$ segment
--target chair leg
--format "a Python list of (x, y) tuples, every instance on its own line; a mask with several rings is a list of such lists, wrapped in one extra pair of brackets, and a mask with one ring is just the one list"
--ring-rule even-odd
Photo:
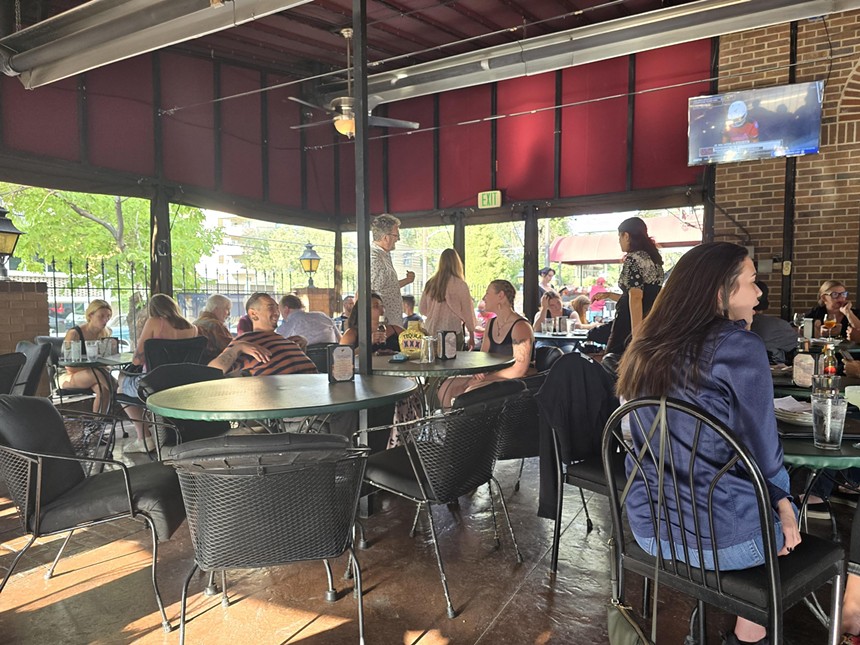
[(325, 593), (325, 600), (328, 602), (335, 602), (337, 599), (337, 593), (334, 587), (332, 570), (328, 559), (324, 559), (323, 562), (325, 567), (328, 587)]
[[(829, 645), (837, 645), (840, 641), (842, 629), (842, 599), (845, 587), (846, 579), (846, 574), (841, 572), (833, 578), (831, 594), (831, 614), (829, 628)], [(772, 640), (775, 643), (780, 641)]]
[(218, 587), (215, 583), (215, 570), (209, 571), (209, 577), (208, 582), (204, 590), (204, 596), (212, 596), (217, 595), (218, 591)]
[(422, 507), (421, 503), (417, 503), (416, 512), (409, 534), (410, 538), (414, 538), (418, 521), (419, 515)]
[(180, 637), (179, 639), (180, 645), (184, 645), (185, 639), (186, 617), (186, 609), (188, 592), (188, 588), (191, 580), (198, 567), (196, 561), (195, 561), (188, 575), (187, 576), (182, 589), (181, 597), (180, 620)]
[(16, 554), (9, 568), (0, 585), (0, 593), (1, 593), (17, 564), (20, 559), (36, 540), (36, 536), (34, 534), (30, 539), (26, 545)]
[(706, 605), (703, 600), (699, 600), (698, 605), (698, 631), (699, 645), (706, 645), (707, 641), (706, 630)]
[(642, 603), (642, 616), (648, 616), (650, 612), (651, 608), (651, 582), (650, 578), (645, 577), (643, 580)]
[[(522, 563), (523, 559), (516, 540), (513, 527), (511, 521), (502, 489), (495, 477), (491, 477), (491, 483), (494, 482), (499, 493), (502, 509), (508, 524), (518, 563)], [(492, 494), (492, 485), (491, 487), (491, 496)]]
[(521, 458), (517, 478), (514, 488), (514, 491), (517, 492), (520, 490), (520, 486), (522, 475), (524, 468), (525, 458)]
[(579, 488), (581, 498), (586, 519), (586, 534), (590, 533), (593, 529), (593, 523), (590, 517), (583, 489)]
[(45, 574), (45, 578), (46, 580), (50, 579), (53, 575), (55, 568), (59, 561), (65, 548), (73, 534), (75, 530), (71, 530), (66, 537), (57, 553), (53, 562)]
[(435, 527), (430, 504), (422, 501), (421, 505), (425, 507), (428, 515), (429, 522), (432, 541), (436, 557), (443, 589), (447, 606), (447, 616), (452, 619), (456, 617), (456, 613), (451, 600), (440, 551), (438, 544)]
[(357, 529), (359, 537), (357, 544), (359, 549), (364, 550), (369, 548), (369, 544), (366, 538), (365, 528), (363, 524), (360, 520), (356, 519), (355, 525), (355, 529)]
[(493, 493), (492, 480), (487, 482), (489, 493), (490, 502), (491, 508), (491, 514), (493, 522), (494, 534), (494, 542), (496, 549), (500, 549), (500, 541), (498, 531)]
[(226, 569), (221, 569), (222, 594), (221, 605), (225, 608), (229, 606), (229, 599), (227, 593), (227, 588)]
[(364, 635), (363, 596), (361, 580), (361, 575), (360, 566), (355, 554), (353, 547), (349, 546), (350, 559), (353, 565), (355, 581), (355, 594), (357, 598), (357, 606), (359, 633), (359, 645), (364, 645), (365, 642)]
[(157, 583), (157, 579), (156, 574), (158, 541), (156, 529), (151, 519), (146, 515), (141, 513), (140, 515), (145, 521), (149, 527), (152, 540), (152, 554), (151, 577), (156, 599), (162, 618), (162, 626), (165, 633), (169, 633), (172, 629), (171, 625), (167, 617), (163, 603)]
[(551, 552), (551, 573), (556, 573), (558, 568), (558, 561), (563, 504), (563, 488), (564, 484), (563, 477), (563, 466), (560, 455), (560, 449), (555, 432), (552, 432), (553, 448), (553, 457), (556, 470), (556, 491), (557, 495), (552, 547)]

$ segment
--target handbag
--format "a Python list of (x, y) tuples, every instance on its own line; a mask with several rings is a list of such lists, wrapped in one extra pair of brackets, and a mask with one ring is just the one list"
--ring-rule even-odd
[(647, 637), (641, 626), (637, 623), (630, 607), (622, 604), (614, 599), (607, 607), (609, 645), (653, 645), (652, 641)]

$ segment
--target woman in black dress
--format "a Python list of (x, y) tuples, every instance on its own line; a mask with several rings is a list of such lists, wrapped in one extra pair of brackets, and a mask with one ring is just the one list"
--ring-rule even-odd
[(611, 299), (617, 302), (616, 313), (606, 352), (621, 355), (635, 334), (643, 319), (648, 313), (661, 288), (664, 279), (663, 262), (654, 240), (649, 237), (645, 221), (638, 217), (632, 217), (623, 221), (618, 228), (621, 250), (626, 253), (619, 278), (619, 285), (623, 294), (604, 292), (594, 294), (591, 301)]

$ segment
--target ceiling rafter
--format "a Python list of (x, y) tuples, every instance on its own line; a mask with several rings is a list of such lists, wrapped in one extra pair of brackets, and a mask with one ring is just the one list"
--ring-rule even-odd
[(526, 22), (521, 36), (526, 38), (526, 29), (532, 27), (540, 31), (544, 34), (551, 32), (546, 24), (541, 22), (541, 18), (535, 14), (529, 11), (520, 3), (513, 0), (497, 0), (502, 4), (508, 7), (523, 18)]
[(413, 10), (393, 0), (377, 0), (379, 4), (399, 13), (404, 18), (414, 20), (420, 23), (434, 28), (453, 37), (461, 40), (469, 37), (469, 35), (444, 24), (444, 23), (429, 16), (424, 11), (418, 10)]

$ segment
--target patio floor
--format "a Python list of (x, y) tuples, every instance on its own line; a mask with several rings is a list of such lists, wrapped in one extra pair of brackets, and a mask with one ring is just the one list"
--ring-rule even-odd
[[(513, 492), (517, 462), (500, 462), (496, 474), (504, 488), (524, 562), (517, 565), (507, 528), (501, 535), (501, 549), (494, 549), (487, 487), (461, 499), (459, 507), (435, 508), (440, 545), (457, 617), (448, 619), (425, 519), (414, 539), (407, 536), (415, 507), (401, 499), (380, 494), (378, 512), (365, 521), (370, 547), (358, 552), (363, 574), (366, 639), (369, 644), (419, 643), (423, 645), (450, 643), (494, 644), (607, 643), (605, 606), (609, 598), (609, 519), (605, 499), (586, 494), (595, 527), (588, 535), (578, 490), (567, 486), (559, 572), (555, 577), (548, 572), (553, 523), (536, 518), (538, 462), (534, 459), (527, 461), (521, 491)], [(149, 578), (149, 535), (137, 521), (127, 520), (76, 532), (51, 581), (43, 578), (63, 537), (38, 541), (21, 562), (0, 598), (0, 643), (178, 643), (180, 589), (194, 558), (186, 523), (159, 550), (158, 580), (174, 632), (163, 633)], [(322, 563), (314, 562), (228, 574), (230, 607), (221, 607), (220, 598), (203, 596), (204, 577), (199, 574), (191, 583), (186, 642), (207, 644), (272, 643), (336, 644), (357, 642), (356, 603), (351, 593), (352, 582), (341, 578), (347, 558), (333, 562), (339, 596), (334, 604), (324, 601), (325, 577)], [(661, 589), (659, 607), (659, 643), (683, 643), (692, 601)], [(14, 508), (4, 491), (0, 491), (0, 568), (8, 568), (15, 551), (25, 544)], [(789, 643), (826, 642), (826, 630), (801, 606), (786, 616)], [(708, 615), (710, 643), (717, 643), (734, 620), (712, 609)], [(640, 579), (628, 578), (628, 600), (639, 599)]]

